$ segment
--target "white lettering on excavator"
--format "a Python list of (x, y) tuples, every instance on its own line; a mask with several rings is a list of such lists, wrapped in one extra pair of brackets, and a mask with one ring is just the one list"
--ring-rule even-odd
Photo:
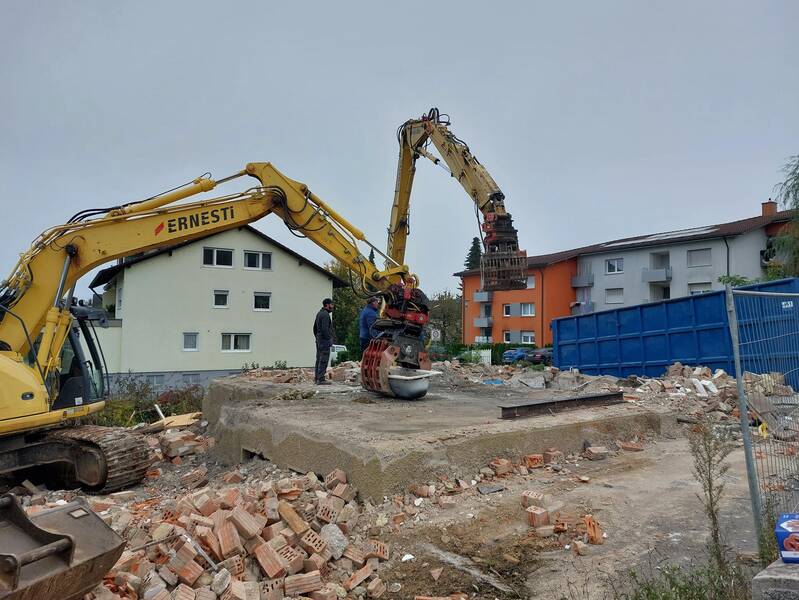
[(166, 228), (169, 233), (175, 233), (211, 224), (215, 224), (224, 221), (235, 218), (234, 207), (230, 206), (202, 211), (186, 216), (170, 218), (166, 222)]

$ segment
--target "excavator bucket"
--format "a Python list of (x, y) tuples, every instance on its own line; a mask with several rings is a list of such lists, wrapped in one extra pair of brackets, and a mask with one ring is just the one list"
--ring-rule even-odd
[(72, 502), (28, 516), (13, 495), (0, 496), (0, 600), (77, 600), (93, 589), (118, 560), (124, 550), (124, 541), (112, 530), (81, 500)]

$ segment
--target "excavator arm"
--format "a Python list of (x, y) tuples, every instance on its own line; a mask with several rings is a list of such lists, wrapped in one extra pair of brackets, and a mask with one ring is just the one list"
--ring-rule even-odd
[[(13, 424), (0, 413), (0, 433), (50, 424), (64, 418), (50, 409), (57, 390), (46, 388), (53, 372), (60, 366), (60, 353), (72, 321), (70, 310), (72, 291), (79, 278), (97, 266), (119, 258), (188, 241), (247, 224), (273, 213), (280, 217), (293, 232), (308, 238), (345, 265), (356, 275), (362, 289), (376, 290), (384, 296), (387, 338), (410, 326), (418, 336), (427, 320), (426, 300), (418, 287), (418, 280), (405, 265), (387, 259), (391, 266), (379, 271), (358, 249), (358, 240), (372, 246), (362, 232), (324, 202), (303, 183), (286, 177), (270, 163), (249, 163), (245, 169), (221, 182), (247, 175), (257, 179), (258, 185), (243, 192), (203, 201), (175, 204), (193, 195), (214, 189), (219, 182), (203, 177), (178, 190), (139, 203), (80, 213), (68, 223), (45, 231), (21, 257), (10, 278), (0, 286), (0, 373), (5, 377), (10, 373), (21, 373), (12, 387), (8, 381), (0, 395), (0, 409), (5, 405), (21, 406), (13, 399), (30, 392), (31, 382), (38, 380), (45, 386), (44, 393), (33, 393), (22, 412), (15, 410)], [(419, 367), (418, 355), (421, 350), (414, 345), (411, 359), (402, 361), (412, 368)], [(33, 372), (25, 372), (23, 359), (34, 348)], [(81, 416), (102, 408), (100, 403), (95, 406), (77, 408), (71, 415)]]
[[(388, 234), (387, 254), (391, 259), (400, 263), (404, 262), (407, 238), (410, 231), (410, 199), (416, 167), (416, 160), (421, 156), (442, 167), (459, 182), (475, 203), (475, 208), (483, 215), (484, 249), (481, 270), (484, 290), (523, 289), (526, 285), (526, 253), (519, 250), (518, 235), (510, 215), (505, 209), (503, 193), (486, 169), (471, 152), (467, 144), (450, 131), (447, 117), (434, 108), (419, 119), (411, 119), (400, 126), (397, 136), (400, 148), (395, 191)], [(428, 149), (432, 143), (440, 156), (435, 156)]]

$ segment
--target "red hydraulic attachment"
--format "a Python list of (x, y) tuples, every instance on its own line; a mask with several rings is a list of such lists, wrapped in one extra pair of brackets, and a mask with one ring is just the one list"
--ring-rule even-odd
[[(371, 340), (361, 359), (361, 378), (362, 386), (370, 391), (388, 395), (393, 395), (388, 382), (388, 367), (393, 364), (396, 357), (396, 347), (391, 347), (388, 340), (381, 338), (377, 338)], [(385, 367), (383, 371), (383, 375), (381, 378), (381, 364)]]

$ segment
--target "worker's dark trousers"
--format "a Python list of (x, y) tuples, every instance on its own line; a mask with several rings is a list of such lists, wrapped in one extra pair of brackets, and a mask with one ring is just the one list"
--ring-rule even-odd
[(371, 340), (370, 338), (360, 338), (360, 346), (362, 354), (365, 351), (369, 344)]
[(316, 347), (315, 380), (317, 382), (324, 381), (327, 367), (330, 356), (330, 342), (325, 342), (321, 343), (317, 340)]

